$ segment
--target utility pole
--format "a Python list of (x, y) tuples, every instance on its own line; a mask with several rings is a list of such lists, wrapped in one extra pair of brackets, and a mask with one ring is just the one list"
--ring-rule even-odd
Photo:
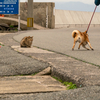
[(27, 18), (28, 16), (27, 21), (27, 29), (29, 30), (33, 30), (33, 21), (34, 23), (33, 18), (33, 0), (28, 0), (28, 13)]

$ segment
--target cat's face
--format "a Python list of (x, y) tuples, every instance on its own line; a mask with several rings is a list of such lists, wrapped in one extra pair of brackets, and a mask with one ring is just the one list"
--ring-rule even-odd
[(31, 42), (33, 41), (33, 35), (32, 37), (28, 36), (27, 39), (30, 43)]

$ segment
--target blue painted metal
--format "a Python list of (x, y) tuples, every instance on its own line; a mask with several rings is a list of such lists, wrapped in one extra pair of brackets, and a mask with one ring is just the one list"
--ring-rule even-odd
[(0, 0), (0, 14), (18, 14), (19, 12), (19, 0)]

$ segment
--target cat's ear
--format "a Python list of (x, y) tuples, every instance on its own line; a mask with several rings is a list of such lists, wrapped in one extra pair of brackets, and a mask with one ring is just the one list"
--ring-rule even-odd
[(30, 38), (30, 36), (27, 36), (27, 38)]
[(24, 39), (27, 40), (29, 38), (27, 37)]

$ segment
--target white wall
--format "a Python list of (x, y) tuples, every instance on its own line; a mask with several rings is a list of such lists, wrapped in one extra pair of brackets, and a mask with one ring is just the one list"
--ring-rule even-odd
[[(92, 16), (93, 12), (87, 12), (75, 11), (61, 10), (57, 10), (56, 8), (55, 13), (55, 25), (56, 29), (58, 27), (73, 27), (78, 26), (79, 28), (79, 26), (83, 27), (87, 27), (89, 23)], [(91, 26), (100, 26), (100, 13), (98, 12), (96, 12), (91, 23)]]

